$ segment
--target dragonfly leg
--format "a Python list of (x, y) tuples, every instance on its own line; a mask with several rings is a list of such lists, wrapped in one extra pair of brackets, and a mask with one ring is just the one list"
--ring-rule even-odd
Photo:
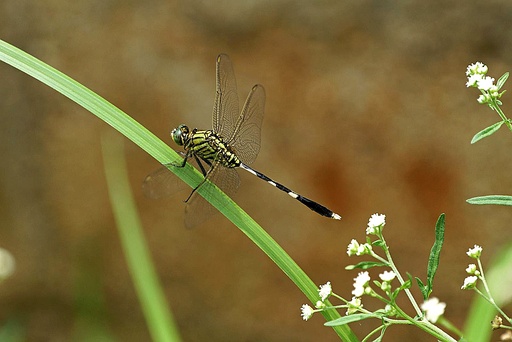
[(186, 153), (182, 152), (178, 152), (184, 157), (182, 162), (180, 163), (176, 163), (172, 162), (171, 165), (175, 167), (179, 167), (181, 168), (185, 166), (188, 159), (192, 154), (193, 153), (189, 151), (188, 149)]
[[(200, 158), (196, 157), (198, 156), (194, 154), (194, 157), (204, 177), (206, 177), (206, 175), (207, 173), (202, 164)], [(211, 166), (211, 163), (208, 164)]]
[(204, 179), (195, 187), (187, 198), (184, 202), (187, 203), (198, 188), (204, 184), (208, 178), (209, 174), (211, 173), (214, 168), (212, 166), (205, 175)]

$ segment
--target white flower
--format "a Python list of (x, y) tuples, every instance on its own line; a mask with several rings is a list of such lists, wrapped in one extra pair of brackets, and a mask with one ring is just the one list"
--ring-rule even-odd
[(477, 276), (468, 276), (470, 277), (466, 277), (462, 286), (461, 285), (461, 289), (470, 289), (475, 287), (477, 282), (478, 278)]
[(371, 245), (367, 243), (361, 244), (360, 244), (354, 239), (352, 239), (350, 244), (348, 245), (347, 250), (347, 254), (350, 256), (356, 255), (359, 256), (367, 254), (369, 254), (372, 249)]
[(366, 286), (370, 280), (371, 279), (368, 272), (364, 271), (366, 272), (360, 272), (356, 278), (354, 278), (355, 281), (353, 285), (354, 285), (354, 289), (352, 293), (355, 297), (359, 297), (363, 295)]
[(347, 254), (350, 256), (357, 255), (357, 252), (359, 247), (359, 243), (354, 239), (353, 238), (347, 248)]
[(366, 234), (368, 235), (372, 234), (376, 234), (379, 230), (381, 228), (385, 225), (385, 215), (376, 213), (377, 214), (373, 214), (369, 220), (367, 229), (366, 230)]
[(488, 67), (484, 64), (481, 62), (475, 62), (467, 67), (466, 74), (468, 76), (472, 75), (477, 74), (485, 75), (487, 73), (488, 69)]
[(379, 275), (380, 279), (385, 282), (391, 282), (396, 276), (396, 274), (392, 271), (384, 271), (383, 273)]
[(472, 258), (477, 259), (480, 257), (482, 250), (483, 250), (481, 246), (475, 244), (474, 247), (469, 249), (468, 252), (466, 252), (467, 255)]
[(353, 297), (352, 300), (347, 303), (348, 308), (347, 309), (346, 315), (349, 315), (354, 313), (358, 311), (357, 310), (363, 307), (362, 302), (361, 304), (361, 299), (357, 297)]
[(480, 273), (477, 270), (477, 266), (474, 264), (469, 264), (467, 268), (466, 267), (466, 272), (469, 274), (473, 275), (477, 272)]
[(0, 249), (0, 280), (2, 280), (10, 276), (14, 272), (15, 268), (15, 260), (11, 253), (5, 249), (1, 248)]
[(478, 81), (477, 83), (478, 89), (485, 91), (489, 91), (494, 85), (494, 78), (492, 78), (488, 76), (486, 76)]
[(359, 256), (367, 254), (371, 254), (370, 253), (372, 249), (372, 246), (370, 244), (366, 243), (365, 243), (361, 245), (360, 245), (356, 254)]
[(303, 319), (303, 320), (307, 321), (313, 315), (314, 311), (314, 309), (308, 305), (307, 304), (303, 304), (301, 308), (301, 315)]
[(477, 98), (477, 102), (481, 104), (489, 103), (491, 100), (491, 96), (488, 94), (482, 94)]
[(478, 83), (483, 77), (483, 76), (479, 74), (476, 74), (468, 76), (468, 81), (466, 82), (466, 86), (469, 87), (476, 87)]
[(328, 282), (325, 284), (320, 286), (319, 290), (318, 290), (320, 297), (322, 301), (326, 300), (331, 294), (332, 292), (332, 288), (330, 282)]
[(439, 298), (433, 297), (424, 302), (421, 306), (421, 309), (426, 312), (425, 313), (427, 320), (433, 323), (436, 323), (438, 319), (441, 315), (443, 315), (446, 305), (446, 303), (439, 302)]

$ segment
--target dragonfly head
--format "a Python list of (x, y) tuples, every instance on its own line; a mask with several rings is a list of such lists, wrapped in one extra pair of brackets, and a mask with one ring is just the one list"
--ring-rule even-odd
[(189, 129), (186, 125), (182, 124), (176, 128), (171, 131), (171, 136), (173, 140), (176, 144), (180, 146), (184, 145), (187, 139), (188, 139)]

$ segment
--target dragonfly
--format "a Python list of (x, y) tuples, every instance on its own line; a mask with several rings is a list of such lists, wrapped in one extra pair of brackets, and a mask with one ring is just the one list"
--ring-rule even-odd
[(213, 111), (213, 128), (208, 130), (191, 129), (186, 125), (182, 124), (171, 131), (171, 138), (177, 145), (183, 147), (183, 162), (175, 164), (168, 164), (147, 176), (143, 184), (143, 191), (148, 197), (156, 198), (168, 195), (174, 191), (170, 180), (173, 174), (169, 171), (169, 167), (184, 167), (189, 160), (195, 160), (203, 176), (202, 180), (192, 191), (186, 200), (185, 226), (192, 227), (202, 222), (214, 213), (215, 209), (201, 196), (196, 191), (201, 187), (209, 187), (208, 192), (213, 189), (208, 180), (230, 196), (236, 192), (240, 184), (240, 179), (236, 170), (240, 168), (254, 175), (287, 194), (320, 215), (340, 221), (341, 217), (326, 207), (295, 192), (249, 166), (256, 158), (260, 150), (261, 130), (265, 104), (265, 91), (262, 85), (257, 84), (253, 86), (240, 112), (239, 101), (235, 76), (232, 63), (227, 54), (220, 54), (216, 61), (216, 93)]

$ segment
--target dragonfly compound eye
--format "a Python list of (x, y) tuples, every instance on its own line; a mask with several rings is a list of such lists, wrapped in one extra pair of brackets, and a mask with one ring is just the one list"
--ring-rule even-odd
[(180, 126), (172, 130), (170, 135), (173, 140), (176, 144), (181, 146), (184, 144), (184, 140), (185, 140), (188, 133), (188, 127), (184, 125), (180, 125)]

